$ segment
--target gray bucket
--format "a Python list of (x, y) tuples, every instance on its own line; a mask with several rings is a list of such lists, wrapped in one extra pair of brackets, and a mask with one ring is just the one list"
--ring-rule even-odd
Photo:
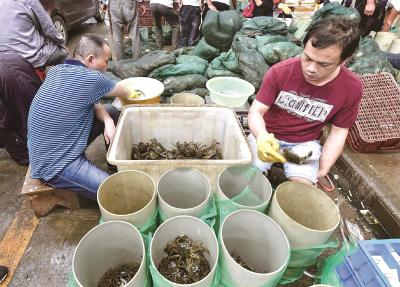
[(162, 175), (157, 185), (159, 208), (162, 215), (167, 219), (179, 215), (189, 215), (199, 217), (204, 213), (207, 208), (211, 193), (211, 188), (209, 180), (204, 174), (197, 170), (192, 168), (177, 168), (169, 171)]
[(135, 275), (125, 286), (134, 287), (143, 287), (146, 280), (147, 268), (144, 243), (140, 233), (135, 227), (128, 223), (121, 221), (110, 221), (97, 226), (88, 232), (80, 241), (74, 252), (72, 265), (74, 278), (79, 287), (96, 287), (99, 281), (110, 268), (115, 268), (121, 264), (132, 263), (136, 263), (140, 265), (139, 269)]

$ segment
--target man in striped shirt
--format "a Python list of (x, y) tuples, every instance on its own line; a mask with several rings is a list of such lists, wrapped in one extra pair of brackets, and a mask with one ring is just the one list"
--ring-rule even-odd
[(83, 36), (77, 45), (73, 54), (73, 59), (66, 60), (65, 64), (55, 66), (50, 69), (43, 84), (38, 91), (33, 101), (29, 112), (28, 123), (28, 142), (29, 156), (32, 169), (32, 177), (40, 179), (53, 187), (74, 190), (91, 199), (96, 199), (96, 193), (100, 184), (109, 174), (93, 165), (85, 156), (84, 152), (88, 145), (103, 131), (106, 144), (110, 143), (114, 136), (116, 123), (119, 115), (117, 110), (111, 105), (102, 106), (99, 102), (102, 97), (106, 95), (117, 97), (127, 97), (129, 93), (126, 89), (107, 78), (103, 73), (106, 69), (111, 53), (110, 47), (104, 39), (96, 35), (88, 34)]

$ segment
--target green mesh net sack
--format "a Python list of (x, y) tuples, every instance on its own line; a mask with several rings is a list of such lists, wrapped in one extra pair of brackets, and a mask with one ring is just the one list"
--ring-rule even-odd
[(278, 42), (274, 43), (270, 43), (263, 46), (259, 48), (259, 51), (263, 56), (266, 62), (270, 65), (272, 65), (279, 62), (296, 56), (300, 54), (303, 50), (303, 48), (296, 45), (291, 42)]
[(256, 17), (244, 23), (240, 32), (245, 35), (250, 36), (263, 35), (267, 34), (277, 35), (281, 35), (285, 36), (288, 32), (288, 28), (286, 23), (275, 18), (264, 16)]
[(231, 48), (228, 52), (224, 52), (220, 54), (220, 56), (214, 59), (211, 63), (212, 68), (216, 70), (228, 70), (234, 73), (239, 73), (240, 71), (238, 56), (236, 54)]
[(237, 32), (235, 36), (232, 43), (231, 47), (234, 52), (237, 53), (248, 51), (256, 51), (257, 47), (256, 46), (256, 40), (253, 38), (249, 37), (245, 35), (240, 32)]
[(241, 77), (240, 74), (238, 74), (234, 73), (229, 70), (223, 68), (219, 69), (214, 69), (211, 64), (207, 66), (206, 73), (207, 78), (222, 77)]
[(207, 66), (208, 62), (204, 59), (200, 57), (192, 55), (181, 55), (176, 58), (176, 65), (170, 64), (164, 65), (153, 70), (149, 75), (149, 77), (155, 78), (162, 81), (164, 79), (170, 76), (175, 76), (191, 74), (198, 74), (203, 75)]
[(287, 37), (279, 35), (273, 36), (269, 35), (266, 35), (262, 36), (257, 36), (255, 37), (256, 41), (256, 45), (258, 50), (260, 50), (260, 48), (268, 44), (282, 42), (288, 42), (290, 41)]
[(357, 10), (353, 8), (348, 8), (343, 6), (338, 3), (334, 2), (326, 4), (323, 7), (315, 12), (312, 19), (312, 24), (313, 24), (322, 20), (323, 19), (333, 17), (343, 17), (348, 19), (357, 24), (360, 22), (360, 16)]
[(300, 279), (303, 275), (307, 268), (313, 265), (317, 262), (318, 257), (328, 248), (337, 248), (339, 242), (333, 241), (313, 247), (307, 249), (297, 250), (291, 250), (290, 259), (288, 266), (279, 284), (288, 284), (296, 281)]
[[(159, 211), (156, 209), (154, 213), (152, 215), (144, 225), (140, 227), (137, 227), (141, 234), (144, 235), (153, 234), (159, 225), (158, 214)], [(99, 221), (99, 224), (101, 224), (105, 222), (103, 218), (101, 217)]]
[(360, 74), (388, 72), (395, 76), (396, 76), (396, 72), (380, 49), (377, 43), (373, 39), (369, 38), (362, 38), (359, 43), (358, 49), (357, 50), (351, 59), (347, 64), (348, 68), (355, 73)]
[(192, 55), (198, 56), (209, 61), (210, 60), (211, 60), (218, 56), (220, 52), (219, 49), (214, 47), (206, 42), (205, 38), (203, 37), (195, 47), (192, 52)]
[(231, 45), (234, 37), (237, 32), (241, 29), (243, 22), (242, 16), (235, 11), (231, 11), (229, 10), (220, 12), (209, 9), (202, 25), (202, 32), (206, 41), (211, 45), (223, 51), (227, 51)]
[[(216, 220), (217, 212), (215, 201), (213, 196), (210, 196), (210, 198), (206, 208), (205, 209), (199, 217), (199, 219), (203, 220), (205, 223), (213, 229), (215, 225)], [(165, 215), (159, 209), (159, 214), (160, 224), (166, 220), (167, 219)]]
[(243, 79), (251, 83), (257, 90), (260, 86), (262, 82), (263, 78), (265, 74), (269, 68), (268, 64), (265, 61), (263, 56), (257, 51), (246, 51), (239, 53), (239, 60), (240, 72)]

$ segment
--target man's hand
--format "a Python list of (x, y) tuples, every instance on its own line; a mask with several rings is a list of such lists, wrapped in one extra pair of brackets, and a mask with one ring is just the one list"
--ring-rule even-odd
[(368, 1), (364, 10), (364, 14), (367, 16), (372, 16), (374, 12), (375, 8), (375, 3), (371, 1)]
[(274, 136), (272, 133), (269, 133), (265, 131), (264, 132), (260, 132), (257, 138), (257, 150), (258, 156), (261, 161), (268, 162), (282, 162), (282, 163), (286, 162), (286, 160), (279, 152), (279, 150), (280, 146), (278, 141)]
[(139, 12), (140, 16), (144, 16), (146, 12), (146, 8), (144, 4), (140, 4), (139, 7)]
[(107, 145), (109, 145), (112, 141), (114, 139), (115, 133), (116, 130), (115, 125), (112, 119), (110, 118), (106, 120), (104, 124), (105, 124), (104, 133), (104, 138)]

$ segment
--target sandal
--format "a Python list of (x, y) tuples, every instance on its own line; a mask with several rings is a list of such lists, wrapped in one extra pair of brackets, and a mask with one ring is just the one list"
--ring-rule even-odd
[(326, 192), (331, 192), (336, 188), (332, 181), (328, 175), (325, 176), (320, 178), (319, 178), (317, 182), (317, 187), (322, 190)]

